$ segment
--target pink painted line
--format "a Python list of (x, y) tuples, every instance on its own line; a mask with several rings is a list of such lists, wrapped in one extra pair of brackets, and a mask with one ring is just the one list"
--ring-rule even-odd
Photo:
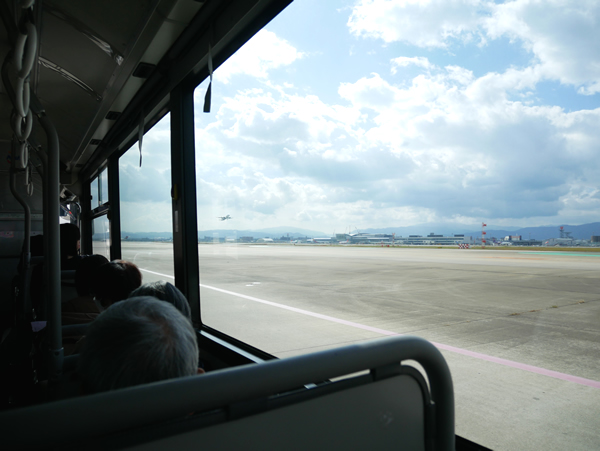
[(479, 359), (518, 369), (546, 376), (596, 388), (600, 388), (600, 382), (563, 373), (513, 361), (459, 348), (452, 346), (432, 342), (437, 348)]
[[(448, 351), (490, 362), (566, 381), (595, 388), (600, 388), (600, 382), (534, 366), (492, 356), (448, 345), (432, 342), (439, 349)], [(404, 335), (395, 332), (373, 327), (358, 323), (293, 307), (230, 291), (202, 284), (199, 286), (255, 302), (279, 308), (336, 323), (388, 336), (395, 336)]]

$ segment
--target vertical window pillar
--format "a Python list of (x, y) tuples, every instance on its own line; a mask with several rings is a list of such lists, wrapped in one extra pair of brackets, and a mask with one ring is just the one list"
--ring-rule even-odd
[(110, 235), (110, 260), (121, 259), (121, 229), (120, 224), (121, 220), (120, 209), (119, 180), (119, 159), (113, 157), (109, 159), (108, 172), (108, 184), (109, 210), (108, 214)]
[(175, 284), (186, 296), (190, 304), (193, 323), (199, 327), (201, 323), (200, 312), (199, 270), (198, 251), (195, 165), (195, 139), (193, 89), (184, 89), (180, 84), (171, 92), (170, 99), (171, 121), (171, 133), (172, 189), (174, 262)]
[(80, 222), (81, 240), (81, 255), (87, 255), (92, 253), (92, 235), (91, 202), (91, 181), (83, 182), (82, 191), (82, 196), (80, 200), (81, 210)]

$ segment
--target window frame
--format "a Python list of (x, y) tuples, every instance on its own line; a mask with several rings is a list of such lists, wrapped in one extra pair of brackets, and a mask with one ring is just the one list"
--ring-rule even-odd
[(171, 127), (171, 169), (172, 185), (171, 190), (172, 204), (174, 267), (175, 286), (183, 292), (187, 299), (191, 309), (192, 321), (196, 328), (201, 328), (199, 256), (198, 244), (197, 209), (195, 163), (195, 136), (194, 93), (195, 85), (181, 83), (171, 92), (170, 99)]
[[(212, 57), (212, 66), (216, 69), (285, 8), (293, 0), (270, 0), (266, 2), (231, 2), (224, 4), (211, 4), (201, 10), (163, 59), (170, 62), (168, 72), (155, 71), (144, 84), (103, 139), (101, 145), (81, 170), (82, 184), (82, 252), (92, 253), (92, 220), (104, 214), (109, 214), (111, 247), (110, 251), (111, 259), (121, 258), (120, 213), (118, 166), (118, 159), (138, 141), (140, 121), (146, 133), (166, 114), (171, 112), (171, 149), (173, 236), (175, 284), (186, 296), (190, 304), (194, 326), (203, 329), (200, 313), (200, 281), (198, 251), (195, 158), (194, 95), (194, 89), (209, 76), (208, 59)], [(91, 181), (105, 165), (109, 166), (109, 199), (105, 209), (91, 209)], [(228, 32), (231, 20), (240, 22), (233, 33)], [(211, 43), (215, 43), (212, 48), (212, 55), (207, 54)]]

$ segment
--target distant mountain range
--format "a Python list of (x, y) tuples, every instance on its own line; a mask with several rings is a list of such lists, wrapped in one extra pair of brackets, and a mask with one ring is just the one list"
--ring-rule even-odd
[(289, 236), (294, 238), (303, 237), (328, 237), (329, 235), (322, 232), (312, 230), (302, 229), (295, 227), (287, 227), (283, 226), (256, 230), (242, 230), (232, 229), (228, 230), (220, 229), (202, 231), (198, 231), (198, 235), (199, 239), (203, 239), (205, 236), (214, 237), (237, 237), (250, 236), (254, 238), (279, 238), (282, 236)]
[[(431, 233), (448, 236), (455, 234), (462, 234), (475, 237), (481, 236), (481, 228), (471, 225), (463, 225), (439, 223), (429, 223), (411, 226), (361, 229), (357, 231), (369, 233), (383, 233), (390, 234), (394, 233), (398, 236), (419, 235), (425, 236)], [(206, 237), (234, 237), (238, 238), (246, 236), (256, 238), (277, 238), (288, 235), (293, 238), (306, 237), (327, 237), (331, 234), (319, 231), (282, 226), (264, 229), (252, 230), (218, 229), (198, 231), (198, 237), (201, 241)], [(516, 227), (500, 227), (489, 224), (486, 228), (487, 236), (501, 239), (508, 235), (521, 235), (523, 239), (533, 239), (542, 240), (560, 237), (559, 226), (545, 226), (520, 228)], [(571, 232), (571, 236), (576, 239), (584, 239), (589, 240), (592, 235), (600, 235), (600, 222), (596, 222), (577, 226), (563, 225), (565, 232)], [(133, 241), (146, 240), (172, 240), (172, 232), (122, 232), (122, 237)]]

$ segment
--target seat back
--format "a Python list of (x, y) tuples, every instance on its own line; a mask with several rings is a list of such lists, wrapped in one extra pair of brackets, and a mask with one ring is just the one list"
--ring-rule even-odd
[(62, 303), (63, 303), (78, 297), (78, 294), (76, 289), (75, 280), (76, 270), (61, 270), (61, 299)]
[[(230, 405), (223, 409), (221, 420), (203, 427), (188, 425), (187, 430), (172, 434), (165, 430), (141, 430), (134, 433), (138, 440), (143, 438), (143, 443), (122, 442), (124, 437), (116, 437), (105, 444), (116, 446), (121, 442), (129, 450), (156, 450), (169, 449), (188, 450), (197, 449), (199, 443), (207, 449), (280, 449), (304, 451), (310, 449), (346, 450), (351, 449), (395, 449), (401, 443), (403, 448), (413, 450), (432, 450), (435, 443), (430, 425), (434, 418), (425, 382), (418, 372), (411, 372), (408, 367), (398, 368), (399, 373), (383, 380), (373, 381), (370, 375), (307, 390), (294, 396), (287, 395), (290, 399), (266, 399), (243, 406)], [(244, 413), (236, 419), (238, 409)], [(180, 427), (188, 420), (183, 419)]]
[[(151, 384), (14, 411), (8, 415), (0, 414), (0, 423), (7, 426), (8, 441), (23, 446), (83, 446), (92, 442), (101, 449), (128, 448), (137, 450), (218, 448), (229, 449), (304, 449), (317, 447), (330, 449), (391, 448), (453, 450), (454, 446), (454, 405), (451, 376), (441, 353), (430, 342), (414, 337), (392, 337), (317, 353), (216, 371), (203, 375)], [(428, 385), (418, 370), (399, 364), (405, 359), (416, 360), (425, 369)], [(369, 370), (367, 374), (353, 375), (361, 370)], [(36, 430), (38, 434), (26, 434), (26, 430)]]

